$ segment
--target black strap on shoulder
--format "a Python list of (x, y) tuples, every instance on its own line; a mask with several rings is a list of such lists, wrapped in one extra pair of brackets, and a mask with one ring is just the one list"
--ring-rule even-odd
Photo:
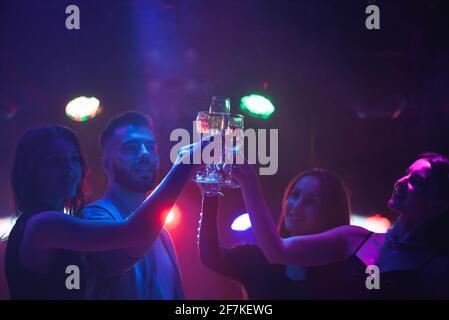
[(358, 254), (357, 253), (363, 246), (373, 233), (371, 230), (359, 245), (355, 251), (354, 254)]

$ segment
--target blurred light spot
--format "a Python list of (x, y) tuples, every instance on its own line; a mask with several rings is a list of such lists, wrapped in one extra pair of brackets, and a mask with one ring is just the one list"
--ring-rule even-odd
[(0, 104), (0, 118), (5, 118), (3, 119), (11, 120), (15, 116), (17, 112), (17, 108), (16, 104), (10, 101), (1, 101)]
[(235, 231), (245, 231), (251, 228), (251, 222), (248, 213), (245, 213), (235, 218), (231, 226), (231, 229)]
[(269, 82), (263, 81), (265, 82), (261, 82), (263, 83), (261, 84), (263, 89), (265, 90), (268, 89), (269, 85)]
[(88, 98), (84, 96), (76, 98), (68, 103), (66, 107), (66, 115), (73, 120), (82, 122), (92, 118), (99, 114), (101, 110), (99, 100), (94, 97)]
[(15, 216), (11, 216), (9, 217), (1, 218), (0, 221), (0, 241), (6, 241), (10, 233), (16, 222), (17, 218)]
[(270, 100), (260, 95), (254, 94), (250, 94), (252, 95), (242, 97), (240, 102), (240, 106), (242, 110), (246, 110), (252, 115), (257, 117), (261, 117), (265, 119), (271, 116), (271, 115), (275, 110), (274, 106)]
[(174, 205), (168, 214), (166, 219), (165, 222), (164, 227), (168, 228), (169, 229), (173, 229), (179, 224), (181, 216), (181, 212), (178, 206)]
[(370, 231), (378, 233), (384, 233), (390, 228), (391, 224), (390, 220), (388, 218), (381, 216), (382, 215), (377, 213), (372, 216), (368, 217), (352, 214), (351, 217), (351, 224), (354, 225), (362, 227)]
[(171, 210), (168, 215), (166, 219), (165, 223), (168, 224), (172, 222), (173, 222), (174, 218), (174, 214), (172, 210)]

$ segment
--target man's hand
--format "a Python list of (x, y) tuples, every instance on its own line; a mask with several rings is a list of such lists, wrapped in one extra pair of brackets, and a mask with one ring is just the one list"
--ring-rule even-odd
[(190, 171), (191, 176), (193, 177), (200, 164), (192, 163), (191, 158), (195, 159), (199, 153), (201, 159), (201, 154), (204, 147), (210, 143), (210, 137), (204, 137), (201, 141), (188, 145), (184, 146), (179, 149), (178, 156), (174, 165), (174, 166), (183, 168)]

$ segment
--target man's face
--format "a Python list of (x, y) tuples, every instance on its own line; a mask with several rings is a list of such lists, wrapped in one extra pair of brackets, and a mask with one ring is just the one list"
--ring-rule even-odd
[(153, 188), (156, 181), (159, 167), (159, 157), (157, 151), (157, 147), (154, 135), (151, 129), (146, 126), (126, 125), (120, 127), (115, 130), (113, 136), (106, 142), (104, 153), (104, 166), (110, 177), (116, 183), (136, 192), (148, 192)]

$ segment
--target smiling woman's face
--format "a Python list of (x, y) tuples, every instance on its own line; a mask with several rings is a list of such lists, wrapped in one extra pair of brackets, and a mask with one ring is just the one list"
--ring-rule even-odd
[(291, 190), (285, 204), (285, 214), (284, 219), (285, 227), (290, 236), (312, 234), (321, 232), (323, 223), (323, 219), (321, 211), (321, 204), (320, 183), (319, 179), (313, 176), (305, 176), (298, 180), (298, 181)]

